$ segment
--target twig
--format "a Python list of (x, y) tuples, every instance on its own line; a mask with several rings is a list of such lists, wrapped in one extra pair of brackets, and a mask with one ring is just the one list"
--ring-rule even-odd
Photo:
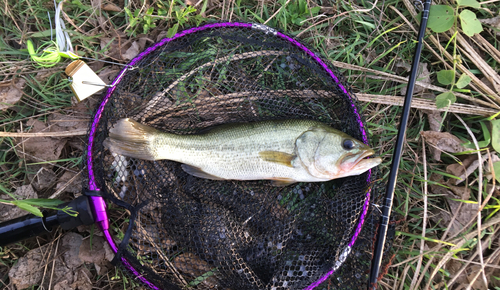
[[(331, 61), (335, 66), (341, 68), (366, 72), (373, 73), (375, 75), (365, 75), (365, 77), (369, 77), (373, 79), (381, 79), (388, 80), (408, 84), (408, 77), (403, 77), (391, 74), (384, 72), (362, 67), (355, 65), (337, 61)], [(494, 103), (488, 102), (474, 98), (462, 93), (454, 92), (455, 95), (461, 98), (487, 106), (496, 109), (500, 109), (499, 105)], [(417, 81), (415, 85), (431, 90), (442, 92), (448, 92), (449, 90), (441, 87), (435, 86), (425, 82)], [(376, 77), (381, 76), (383, 77)]]
[[(481, 199), (482, 201), (482, 189), (483, 173), (482, 158), (479, 146), (475, 136), (468, 126), (459, 116), (455, 114), (455, 116), (464, 126), (468, 133), (472, 139), (474, 144), (477, 151), (478, 159), (480, 166), (479, 165), (478, 188), (478, 193), (477, 195), (478, 205), (482, 204)], [(481, 264), (481, 271), (485, 285), (488, 285), (486, 277), (484, 271), (484, 260), (482, 252), (481, 235), (481, 212), (478, 207), (477, 220), (477, 232), (478, 238), (477, 236), (478, 241), (477, 245), (478, 249), (477, 249), (479, 256)], [(471, 282), (467, 289), (467, 290), (471, 289), (471, 285), (475, 282)]]
[[(84, 35), (88, 36), (86, 35), (88, 34), (84, 31), (74, 23), (70, 17), (66, 14), (62, 8), (62, 4), (66, 1), (62, 1), (61, 4), (61, 13), (66, 21), (72, 25), (75, 29)], [(87, 19), (89, 19), (88, 17)]]
[[(442, 258), (434, 268), (434, 270), (429, 278), (429, 282), (424, 289), (429, 289), (430, 283), (435, 275), (452, 256), (455, 255), (455, 250), (460, 249), (465, 243), (469, 241), (478, 234), (476, 232), (472, 232), (448, 241), (456, 245), (450, 249)], [(500, 224), (500, 215), (498, 215), (493, 217), (480, 226), (478, 227), (481, 231), (485, 230), (490, 227), (495, 225)], [(440, 250), (443, 244), (440, 244), (429, 250), (429, 252), (436, 252)], [(423, 272), (427, 274), (427, 270), (431, 263), (430, 262), (435, 258), (431, 256), (429, 260), (430, 260)], [(468, 224), (464, 226), (465, 230), (467, 228), (472, 221), (472, 219)], [(453, 236), (455, 236), (459, 233), (457, 233)], [(424, 275), (421, 276), (424, 277)], [(417, 284), (420, 285), (420, 283)]]
[[(500, 77), (498, 73), (490, 66), (483, 59), (475, 49), (469, 43), (459, 32), (457, 35), (457, 39), (460, 45), (459, 48), (463, 54), (467, 56), (468, 60), (469, 58), (483, 74), (491, 83), (497, 92), (500, 92)], [(500, 102), (500, 98), (495, 98), (497, 102)]]
[[(455, 257), (452, 257), (452, 260), (456, 260), (462, 262), (464, 262), (476, 265), (480, 265), (480, 262), (470, 261), (463, 259)], [(500, 265), (497, 265), (485, 263), (485, 267), (497, 269), (500, 269)], [(448, 284), (448, 286), (451, 286), (451, 284)], [(500, 246), (499, 248), (496, 249), (500, 249)]]
[(54, 271), (55, 269), (55, 265), (57, 257), (57, 253), (60, 239), (57, 239), (57, 241), (54, 254), (54, 258), (52, 262), (52, 266), (48, 289), (51, 289), (51, 285), (53, 280)]
[[(453, 104), (448, 107), (442, 108), (437, 108), (435, 101), (430, 100), (421, 98), (413, 97), (411, 107), (414, 108), (431, 110), (436, 111), (446, 111), (452, 113), (458, 113), (462, 114), (475, 115), (490, 116), (498, 112), (498, 110), (487, 108), (472, 105), (457, 103)], [(364, 94), (358, 93), (356, 95), (359, 101), (368, 102), (391, 105), (402, 106), (404, 101), (404, 97), (396, 96), (380, 95)]]
[(153, 248), (155, 248), (156, 251), (158, 255), (165, 263), (167, 267), (177, 279), (182, 286), (187, 286), (188, 284), (187, 282), (177, 269), (172, 263), (169, 257), (162, 251), (162, 247), (156, 243), (153, 239), (143, 227), (141, 222), (139, 221), (140, 217), (140, 215), (138, 219), (136, 222), (136, 226), (140, 228), (139, 230), (142, 230), (143, 235), (147, 242), (149, 242)]
[(270, 17), (263, 23), (265, 25), (273, 18), (283, 9), (287, 6), (290, 1), (291, 0), (287, 0), (287, 2), (283, 5)]
[(426, 228), (427, 216), (427, 194), (428, 192), (427, 173), (426, 150), (425, 145), (425, 140), (423, 137), (422, 139), (423, 169), (424, 173), (423, 192), (423, 200), (424, 206), (423, 210), (422, 233), (422, 239), (420, 245), (420, 253), (419, 257), (415, 271), (410, 287), (410, 289), (415, 289), (416, 284), (418, 275), (419, 275), (422, 262), (425, 243)]
[(79, 172), (73, 177), (63, 186), (53, 194), (48, 198), (50, 199), (54, 199), (58, 197), (69, 185), (73, 183), (73, 181), (84, 171), (82, 170)]
[[(406, 264), (406, 265), (402, 273), (402, 277), (406, 277), (407, 273), (410, 268), (410, 264)], [(400, 287), (399, 290), (404, 290), (405, 284), (405, 280), (404, 278), (402, 279), (393, 279), (396, 281), (401, 281)], [(413, 246), (412, 244), (412, 248), (413, 250)], [(394, 266), (393, 264), (392, 266)]]
[[(453, 247), (457, 249), (464, 243), (468, 241), (473, 238), (476, 233), (472, 232), (467, 234), (449, 241), (457, 246)], [(496, 215), (482, 225), (481, 230), (484, 230), (490, 227), (495, 225), (500, 224), (500, 215)], [(412, 261), (418, 259), (418, 255), (407, 259), (399, 263), (393, 264), (392, 267), (396, 267), (401, 266), (401, 265)], [(435, 253), (440, 250), (443, 244), (439, 243), (438, 245), (428, 250), (429, 253)], [(454, 255), (456, 253), (452, 252), (448, 252), (446, 255), (450, 254), (450, 256)], [(468, 225), (465, 225), (464, 228), (468, 228)], [(440, 267), (435, 268), (439, 269)], [(445, 263), (444, 261), (443, 264)]]
[(34, 133), (14, 132), (0, 132), (0, 137), (18, 137), (24, 138), (45, 137), (65, 137), (80, 136), (85, 135), (87, 134), (87, 130), (72, 130), (74, 131), (54, 132), (38, 132)]
[(378, 0), (376, 0), (373, 4), (371, 8), (365, 9), (358, 9), (350, 11), (346, 11), (328, 18), (322, 20), (308, 27), (301, 32), (297, 35), (297, 38), (301, 36), (304, 33), (314, 27), (326, 21), (328, 21), (344, 15), (349, 14), (355, 12), (368, 12), (372, 10), (376, 7)]
[(500, 51), (496, 48), (480, 34), (476, 34), (470, 39), (473, 40), (475, 44), (479, 46), (484, 52), (488, 52), (497, 62), (500, 62)]
[(496, 181), (492, 158), (489, 148), (486, 148), (488, 157), (488, 162), (490, 170), (491, 173), (493, 174), (492, 183), (491, 189), (487, 196), (484, 200), (482, 204), (480, 206), (478, 210), (481, 211), (483, 210), (492, 196), (495, 190)]
[[(472, 264), (481, 265), (481, 263), (475, 262), (472, 260), (476, 258), (478, 252), (475, 252), (470, 258), (469, 260), (466, 260), (458, 258), (452, 257), (452, 259), (461, 261), (465, 262), (463, 265), (454, 275), (447, 283), (448, 283), (448, 287), (451, 288), (451, 287), (455, 282), (469, 266), (469, 264)], [(485, 266), (489, 267), (498, 268), (500, 269), (500, 266), (491, 265), (486, 263)], [(488, 238), (491, 242), (494, 236), (492, 235), (491, 234)]]
[[(481, 273), (483, 275), (483, 279), (485, 279), (484, 269), (482, 269), (482, 271), (477, 272), (475, 276), (474, 276), (467, 289), (470, 289), (471, 287), (475, 282)], [(487, 263), (489, 263), (491, 259), (495, 258), (500, 252), (500, 248), (497, 248), (488, 258), (486, 262)], [(484, 267), (484, 263), (482, 263), (480, 264), (482, 268)], [(488, 284), (486, 279), (485, 282), (485, 286), (489, 285)]]

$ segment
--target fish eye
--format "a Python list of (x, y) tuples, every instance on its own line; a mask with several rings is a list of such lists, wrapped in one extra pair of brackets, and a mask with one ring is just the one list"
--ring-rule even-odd
[(355, 146), (354, 142), (350, 139), (344, 139), (342, 145), (342, 147), (346, 150), (352, 150)]

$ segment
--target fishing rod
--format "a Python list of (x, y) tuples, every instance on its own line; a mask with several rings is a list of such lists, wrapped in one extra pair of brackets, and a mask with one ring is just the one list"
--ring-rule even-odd
[[(420, 59), (424, 37), (429, 15), (431, 0), (425, 0), (423, 7), (421, 22), (417, 38), (417, 44), (414, 55), (406, 94), (395, 148), (393, 154), (391, 169), (387, 186), (385, 198), (383, 202), (381, 219), (372, 263), (369, 282), (368, 289), (376, 289), (384, 248), (392, 206), (394, 193), (402, 151), (411, 105), (412, 97), (417, 76), (418, 66)], [(422, 1), (417, 1), (418, 4), (422, 4)]]

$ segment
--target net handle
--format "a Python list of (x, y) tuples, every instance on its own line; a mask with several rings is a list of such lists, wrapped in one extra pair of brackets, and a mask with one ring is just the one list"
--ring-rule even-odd
[[(397, 141), (394, 149), (390, 173), (385, 196), (380, 223), (371, 270), (368, 289), (377, 289), (377, 283), (383, 255), (391, 212), (399, 165), (400, 163), (405, 136), (414, 88), (417, 76), (418, 66), (420, 60), (423, 42), (429, 15), (431, 0), (425, 0), (420, 27), (417, 38), (418, 43), (416, 47), (404, 103), (402, 115), (397, 137)], [(422, 3), (420, 0), (416, 2)]]

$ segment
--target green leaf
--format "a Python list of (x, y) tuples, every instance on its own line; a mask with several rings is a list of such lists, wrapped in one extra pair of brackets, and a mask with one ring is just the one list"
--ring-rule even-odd
[(359, 20), (355, 20), (355, 22), (359, 23), (371, 29), (375, 29), (375, 25), (371, 23), (364, 21)]
[(42, 31), (40, 32), (36, 32), (31, 35), (31, 37), (35, 38), (42, 37), (47, 37), (54, 33), (53, 31), (49, 29), (49, 30)]
[(459, 78), (456, 84), (456, 87), (460, 89), (461, 89), (467, 86), (471, 82), (471, 78), (467, 75), (466, 74), (462, 74)]
[(492, 127), (491, 138), (491, 142), (494, 149), (496, 151), (500, 153), (500, 119), (496, 120), (492, 120), (491, 123)]
[(21, 201), (23, 202), (34, 206), (45, 207), (56, 207), (61, 204), (63, 203), (63, 201), (55, 199), (25, 199)]
[(462, 29), (466, 35), (472, 37), (475, 33), (479, 33), (483, 31), (483, 29), (482, 25), (477, 18), (476, 14), (468, 9), (464, 9), (460, 14), (460, 18)]
[(430, 8), (430, 12), (428, 22), (428, 27), (437, 33), (444, 32), (448, 30), (453, 26), (454, 20), (454, 13), (453, 8), (447, 5), (432, 5)]
[(138, 19), (136, 18), (131, 18), (130, 21), (130, 26), (133, 27), (138, 23)]
[(298, 17), (296, 18), (295, 18), (292, 22), (297, 25), (300, 26), (304, 23), (301, 22), (307, 19), (299, 17)]
[(450, 85), (448, 84), (454, 83), (453, 82), (455, 78), (455, 71), (453, 70), (442, 70), (437, 73), (438, 82), (444, 85)]
[(215, 275), (217, 272), (217, 268), (213, 268), (213, 269), (205, 273), (200, 276), (199, 276), (188, 284), (191, 286), (196, 286), (202, 282), (206, 279), (213, 275)]
[(176, 24), (167, 31), (167, 37), (170, 38), (174, 36), (177, 33), (179, 25), (178, 23)]
[(435, 243), (440, 243), (451, 246), (456, 246), (454, 244), (439, 240), (426, 237), (422, 237), (421, 235), (417, 235), (409, 233), (398, 231), (396, 231), (396, 235), (402, 235), (410, 237), (416, 239), (422, 239), (428, 241), (437, 242)]
[(495, 175), (495, 179), (500, 183), (500, 161), (498, 161), (493, 163), (493, 167)]
[[(478, 146), (481, 150), (481, 148), (485, 148), (490, 144), (491, 140), (491, 135), (489, 130), (487, 126), (485, 121), (479, 121), (479, 123), (481, 126), (482, 132), (484, 139), (483, 141), (478, 141)], [(463, 144), (461, 144), (465, 147), (470, 149), (474, 149), (476, 148), (475, 144), (468, 140)], [(459, 138), (462, 139), (463, 141), (463, 138)]]
[(451, 92), (446, 92), (441, 94), (436, 97), (436, 107), (439, 109), (447, 107), (456, 102), (456, 96)]
[(491, 136), (489, 131), (485, 123), (486, 122), (480, 121), (480, 123), (482, 130), (484, 138), (484, 141), (479, 141), (478, 144), (479, 148), (484, 148), (488, 146), (491, 141)]
[(43, 217), (43, 215), (41, 211), (37, 208), (27, 203), (26, 203), (22, 200), (15, 200), (17, 201), (13, 201), (12, 203), (20, 208), (33, 214), (40, 217)]
[(132, 18), (133, 16), (132, 12), (126, 7), (124, 9), (126, 13), (128, 16), (128, 17)]
[(317, 6), (318, 7), (314, 7), (310, 9), (310, 14), (311, 12), (312, 16), (316, 16), (320, 11), (321, 7)]
[(458, 7), (459, 6), (467, 6), (475, 8), (480, 8), (480, 3), (478, 1), (474, 0), (457, 0)]

